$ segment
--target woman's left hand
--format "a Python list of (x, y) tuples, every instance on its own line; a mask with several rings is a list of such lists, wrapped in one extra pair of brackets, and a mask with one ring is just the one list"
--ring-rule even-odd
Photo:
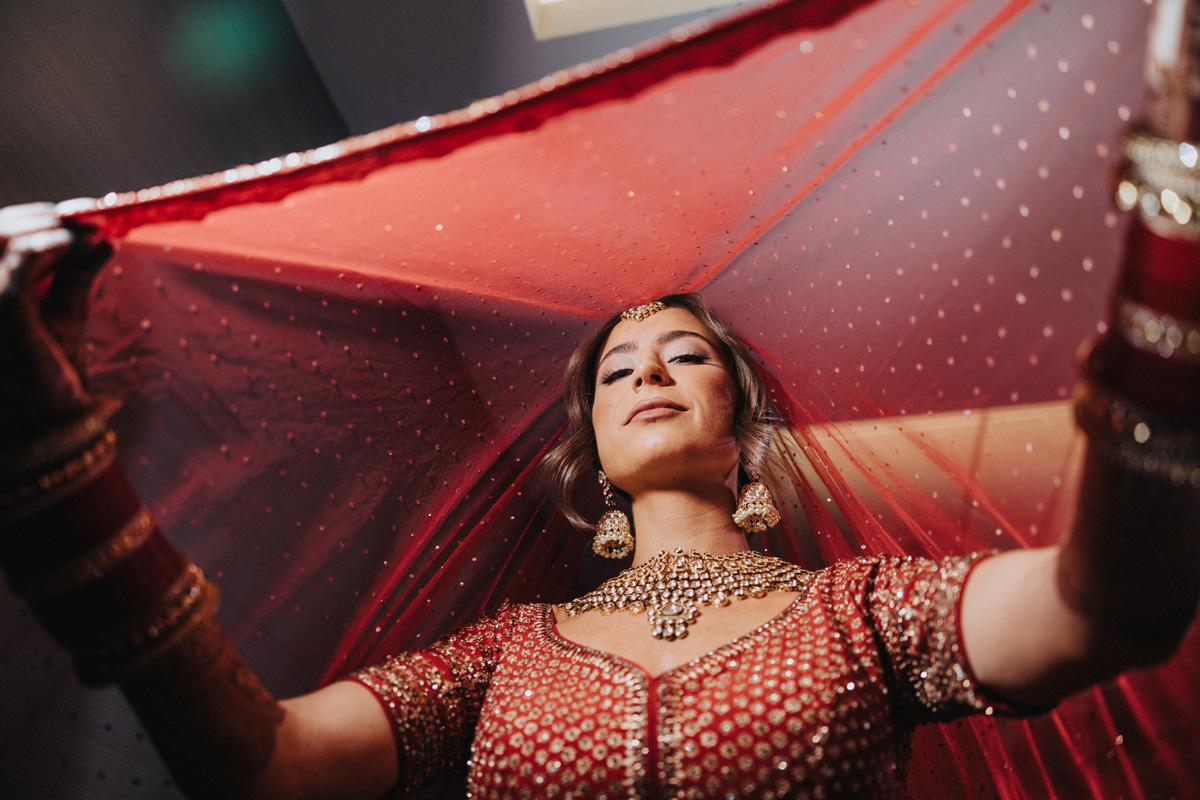
[(92, 401), (85, 388), (77, 358), (92, 279), (112, 252), (108, 243), (87, 241), (88, 230), (61, 219), (64, 204), (32, 203), (0, 209), (0, 435), (0, 450), (20, 446), (55, 424), (82, 414)]

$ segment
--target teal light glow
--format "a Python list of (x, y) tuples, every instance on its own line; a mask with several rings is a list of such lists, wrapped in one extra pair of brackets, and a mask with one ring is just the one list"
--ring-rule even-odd
[(210, 0), (192, 5), (177, 18), (168, 45), (168, 61), (182, 82), (216, 94), (240, 94), (263, 82), (278, 65), (287, 31), (287, 21), (283, 15), (273, 13), (262, 4), (253, 0)]

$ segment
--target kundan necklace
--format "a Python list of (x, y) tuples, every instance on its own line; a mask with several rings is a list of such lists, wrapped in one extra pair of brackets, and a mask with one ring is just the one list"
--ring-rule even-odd
[(654, 638), (672, 640), (686, 637), (689, 625), (698, 617), (700, 605), (724, 606), (734, 599), (763, 596), (772, 591), (802, 591), (811, 579), (812, 573), (780, 559), (749, 551), (718, 555), (676, 549), (672, 552), (663, 551), (642, 565), (625, 570), (596, 589), (564, 606), (567, 615), (571, 617), (594, 609), (608, 615), (614, 611), (647, 612)]

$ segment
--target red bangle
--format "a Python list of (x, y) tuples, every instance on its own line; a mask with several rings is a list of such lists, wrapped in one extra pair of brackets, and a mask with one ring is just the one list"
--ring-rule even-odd
[(1120, 335), (1110, 331), (1107, 335), (1101, 337), (1084, 357), (1080, 365), (1083, 379), (1127, 398), (1136, 405), (1150, 412), (1194, 419), (1200, 416), (1200, 363), (1178, 359), (1167, 359), (1136, 347)]
[(196, 630), (211, 626), (211, 620), (219, 601), (219, 593), (214, 585), (208, 583), (200, 569), (190, 563), (161, 599), (151, 607), (117, 625), (84, 637), (73, 647), (77, 672), (86, 685), (99, 685), (135, 671), (177, 646)]
[(1135, 217), (1130, 229), (1118, 292), (1136, 302), (1150, 307), (1161, 313), (1181, 319), (1200, 320), (1200, 242), (1167, 238), (1151, 232), (1139, 217)]
[(120, 466), (114, 462), (98, 476), (58, 502), (20, 521), (4, 526), (0, 540), (0, 563), (14, 583), (25, 583), (35, 576), (55, 569), (73, 560), (115, 534), (141, 507), (141, 502), (126, 479)]
[(34, 613), (57, 640), (70, 648), (90, 637), (94, 631), (110, 629), (144, 613), (158, 604), (190, 566), (190, 562), (160, 535), (154, 535), (130, 557), (99, 578), (75, 587), (65, 593), (30, 602)]

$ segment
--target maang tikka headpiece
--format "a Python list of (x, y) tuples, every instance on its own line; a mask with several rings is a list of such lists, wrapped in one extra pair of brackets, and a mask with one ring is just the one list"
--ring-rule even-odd
[(660, 301), (654, 301), (649, 303), (636, 306), (624, 311), (621, 315), (622, 320), (638, 322), (642, 321), (656, 313), (665, 309), (667, 307)]

